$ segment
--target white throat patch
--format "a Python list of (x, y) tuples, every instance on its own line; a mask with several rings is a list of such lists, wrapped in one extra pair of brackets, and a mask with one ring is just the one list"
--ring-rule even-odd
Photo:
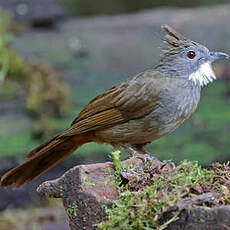
[(190, 73), (189, 80), (195, 81), (195, 84), (197, 84), (202, 87), (207, 85), (209, 83), (216, 79), (216, 77), (213, 70), (210, 62), (206, 62), (200, 66), (199, 69), (191, 74)]

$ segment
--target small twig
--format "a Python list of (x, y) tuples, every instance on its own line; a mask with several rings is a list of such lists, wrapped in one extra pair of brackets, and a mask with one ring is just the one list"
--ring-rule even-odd
[(196, 197), (186, 198), (181, 200), (175, 205), (167, 210), (166, 213), (174, 211), (180, 211), (188, 207), (193, 205), (202, 203), (207, 202), (212, 202), (220, 196), (218, 193), (213, 192), (210, 192), (199, 195), (195, 196)]

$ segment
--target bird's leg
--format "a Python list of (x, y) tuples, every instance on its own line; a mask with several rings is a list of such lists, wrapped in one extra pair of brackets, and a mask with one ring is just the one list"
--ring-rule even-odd
[(148, 155), (152, 160), (156, 160), (159, 161), (152, 153), (142, 148), (142, 149), (139, 150), (144, 153), (142, 154), (144, 155)]
[(121, 148), (122, 147), (125, 149), (134, 156), (141, 159), (145, 162), (155, 160), (159, 160), (155, 157), (149, 152), (143, 149), (143, 145), (139, 146), (133, 146), (129, 144), (121, 144)]

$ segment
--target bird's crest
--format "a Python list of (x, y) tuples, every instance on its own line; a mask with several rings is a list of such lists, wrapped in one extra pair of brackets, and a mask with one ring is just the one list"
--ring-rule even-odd
[(188, 47), (192, 42), (193, 44), (193, 42), (189, 40), (175, 30), (171, 27), (165, 24), (165, 25), (162, 26), (162, 29), (166, 31), (167, 33), (163, 39), (165, 42), (172, 46), (176, 48), (179, 47)]

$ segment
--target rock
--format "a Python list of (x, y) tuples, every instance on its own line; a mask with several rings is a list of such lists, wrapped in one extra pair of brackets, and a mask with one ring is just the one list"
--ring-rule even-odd
[[(68, 171), (61, 177), (55, 180), (45, 182), (39, 186), (37, 190), (39, 193), (48, 197), (57, 198), (62, 198), (65, 209), (69, 219), (70, 228), (73, 230), (82, 229), (88, 230), (95, 229), (95, 224), (96, 224), (104, 220), (106, 216), (103, 209), (103, 205), (111, 206), (111, 200), (116, 200), (118, 197), (118, 193), (113, 182), (114, 182), (113, 176), (110, 170), (113, 168), (113, 163), (109, 162), (105, 162), (107, 163), (102, 163), (86, 165), (80, 165), (73, 168)], [(139, 164), (142, 162), (140, 160), (133, 158), (126, 161), (125, 164)]]
[(186, 209), (183, 211), (181, 213), (178, 220), (174, 223), (170, 224), (167, 230), (189, 230), (193, 229), (198, 230), (226, 230), (230, 228), (230, 206), (225, 206), (221, 207), (211, 208), (198, 207)]
[(35, 26), (44, 26), (52, 27), (56, 21), (64, 17), (66, 13), (65, 12), (63, 8), (58, 4), (57, 0), (38, 0), (40, 1), (32, 0), (25, 0), (21, 1), (15, 0), (6, 1), (4, 0), (0, 0), (0, 7), (11, 12), (13, 15), (16, 21), (27, 22)]
[(68, 224), (64, 222), (55, 222), (57, 223), (53, 223), (43, 224), (41, 227), (42, 230), (69, 230)]
[[(62, 198), (65, 209), (69, 219), (69, 223), (71, 230), (77, 230), (81, 229), (90, 230), (96, 229), (95, 223), (96, 224), (106, 219), (106, 215), (103, 209), (104, 204), (111, 208), (112, 201), (118, 199), (119, 194), (115, 185), (115, 179), (111, 170), (114, 166), (112, 162), (102, 163), (76, 166), (68, 171), (61, 177), (55, 180), (45, 182), (39, 186), (37, 190), (39, 193), (48, 197), (57, 198)], [(230, 228), (230, 206), (224, 206), (213, 208), (192, 206), (199, 203), (206, 202), (216, 199), (215, 198), (220, 195), (216, 193), (205, 193), (192, 198), (183, 199), (163, 215), (162, 221), (165, 223), (173, 211), (180, 210), (181, 212), (177, 221), (170, 224), (167, 229), (170, 230), (188, 230), (192, 229), (201, 230), (222, 230)], [(138, 168), (144, 168), (143, 162), (140, 159), (132, 158), (121, 163), (128, 165), (134, 165)], [(155, 164), (160, 161), (154, 161)]]

